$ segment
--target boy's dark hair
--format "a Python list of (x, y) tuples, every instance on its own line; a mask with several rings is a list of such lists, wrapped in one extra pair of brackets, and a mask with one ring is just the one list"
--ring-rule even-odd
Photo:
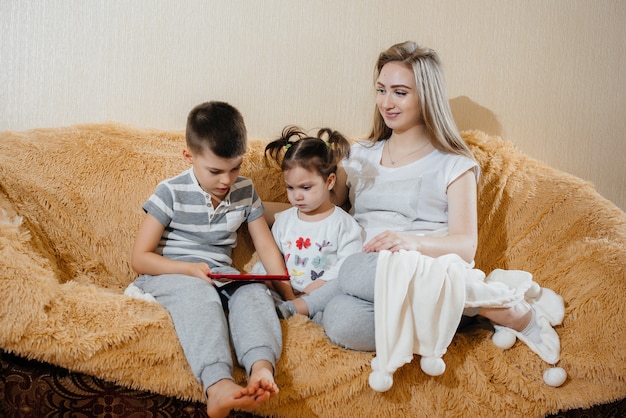
[(233, 158), (245, 154), (247, 142), (247, 132), (243, 117), (237, 109), (225, 102), (212, 101), (200, 104), (193, 108), (188, 116), (186, 130), (186, 144), (192, 153), (201, 153), (208, 149), (217, 156), (223, 158)]
[(266, 163), (273, 161), (284, 171), (297, 166), (319, 174), (326, 180), (331, 173), (336, 173), (338, 164), (344, 158), (348, 158), (350, 151), (350, 143), (348, 139), (337, 131), (327, 128), (319, 129), (316, 136), (309, 135), (297, 126), (286, 126), (280, 137), (266, 145), (265, 152), (265, 159)]

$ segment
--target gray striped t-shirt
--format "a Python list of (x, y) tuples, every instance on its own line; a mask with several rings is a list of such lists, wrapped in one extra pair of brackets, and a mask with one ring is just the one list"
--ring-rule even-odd
[(211, 195), (202, 191), (191, 168), (177, 176), (163, 181), (157, 186), (155, 192), (142, 206), (145, 212), (149, 213), (166, 227), (157, 248), (156, 253), (171, 259), (189, 262), (205, 262), (212, 268), (232, 265), (232, 249), (237, 245), (237, 231), (244, 222), (251, 222), (263, 215), (263, 206), (251, 180), (245, 177), (238, 177), (223, 201), (215, 209), (211, 202)]

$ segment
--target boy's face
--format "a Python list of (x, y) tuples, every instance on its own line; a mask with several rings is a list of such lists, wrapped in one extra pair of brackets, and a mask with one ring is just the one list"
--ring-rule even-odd
[(243, 156), (228, 158), (219, 157), (209, 150), (204, 150), (199, 153), (193, 153), (188, 149), (183, 149), (183, 155), (186, 161), (192, 165), (194, 174), (200, 185), (203, 190), (219, 202), (228, 194), (231, 186), (238, 177), (243, 159)]

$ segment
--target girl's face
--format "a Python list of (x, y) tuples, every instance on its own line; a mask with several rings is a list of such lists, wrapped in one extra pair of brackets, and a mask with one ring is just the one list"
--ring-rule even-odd
[(396, 133), (402, 133), (422, 124), (422, 118), (413, 71), (401, 63), (392, 61), (384, 65), (380, 72), (376, 85), (377, 94), (376, 99), (377, 108), (383, 118), (386, 125)]
[(219, 203), (228, 193), (232, 185), (238, 177), (243, 158), (242, 156), (231, 158), (225, 158), (219, 157), (209, 150), (205, 150), (201, 153), (193, 153), (185, 148), (183, 155), (186, 161), (192, 165), (194, 174), (200, 185), (203, 190), (211, 195), (215, 201), (214, 203)]
[(330, 195), (331, 191), (334, 186), (336, 177), (335, 174), (330, 174), (326, 181), (319, 173), (310, 171), (302, 167), (296, 166), (283, 172), (286, 186), (288, 199), (291, 204), (299, 209), (300, 212), (310, 216), (325, 212), (333, 207)]

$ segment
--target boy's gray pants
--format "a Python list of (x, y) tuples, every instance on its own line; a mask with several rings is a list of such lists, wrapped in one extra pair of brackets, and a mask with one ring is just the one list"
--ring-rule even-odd
[[(230, 289), (231, 295), (220, 298), (220, 291), (225, 288), (217, 288), (202, 279), (178, 274), (167, 274), (158, 276), (142, 275), (133, 283), (143, 291), (152, 295), (171, 315), (178, 338), (193, 372), (196, 377), (203, 385), (205, 395), (207, 388), (222, 379), (232, 379), (233, 364), (230, 341), (231, 337), (237, 360), (245, 369), (249, 376), (253, 364), (260, 360), (267, 360), (274, 367), (280, 356), (282, 349), (282, 332), (272, 299), (263, 283), (247, 283)], [(226, 316), (221, 300), (227, 301), (229, 312)]]

